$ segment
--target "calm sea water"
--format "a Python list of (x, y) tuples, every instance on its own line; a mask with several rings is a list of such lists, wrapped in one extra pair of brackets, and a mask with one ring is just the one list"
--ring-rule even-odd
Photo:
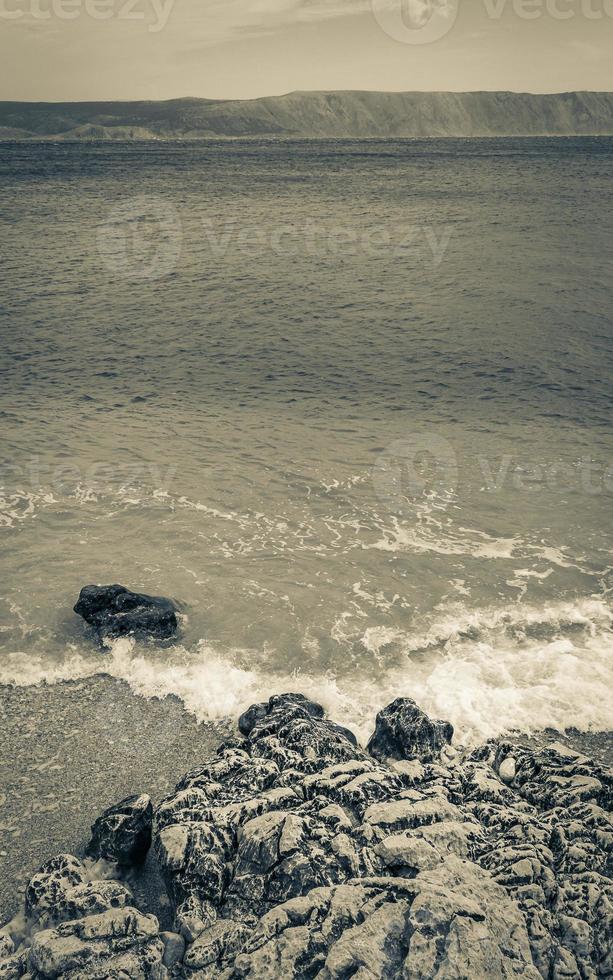
[[(400, 693), (415, 697), (429, 712), (452, 719), (465, 739), (546, 725), (612, 728), (612, 549), (613, 439), (610, 415), (613, 371), (611, 139), (560, 140), (233, 142), (198, 144), (3, 144), (0, 151), (3, 282), (0, 308), (2, 380), (0, 682), (25, 685), (107, 672), (127, 680), (137, 694), (177, 694), (200, 718), (218, 718), (283, 688), (311, 693), (363, 735), (378, 708)], [(184, 615), (180, 640), (166, 647), (121, 641), (102, 654), (70, 609), (83, 583), (114, 581), (177, 599)]]

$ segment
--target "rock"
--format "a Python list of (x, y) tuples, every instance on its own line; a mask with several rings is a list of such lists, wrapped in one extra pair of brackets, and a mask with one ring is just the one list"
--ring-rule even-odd
[(256, 722), (266, 715), (266, 704), (253, 704), (244, 712), (239, 717), (237, 725), (239, 731), (243, 736), (248, 737)]
[(164, 944), (163, 964), (167, 969), (171, 971), (182, 962), (184, 956), (186, 945), (184, 938), (175, 932), (166, 931), (159, 934)]
[[(357, 747), (344, 731), (324, 717), (322, 706), (290, 693), (249, 709), (241, 718), (242, 740), (231, 740), (184, 777), (154, 811), (153, 846), (174, 914), (174, 932), (160, 934), (157, 920), (134, 909), (131, 895), (120, 882), (89, 880), (98, 867), (88, 868), (71, 855), (62, 855), (42, 867), (27, 887), (27, 908), (36, 925), (22, 947), (0, 959), (0, 980), (169, 980), (307, 980), (539, 980), (590, 980), (613, 975), (611, 936), (613, 828), (608, 810), (613, 784), (611, 771), (564, 747), (527, 748), (498, 739), (474, 751), (441, 752), (450, 733), (442, 722), (432, 722), (409, 701), (396, 702), (378, 716), (384, 719), (373, 739), (385, 757), (392, 742), (418, 757), (385, 763)], [(134, 798), (108, 812), (122, 819), (148, 812), (148, 798)], [(109, 820), (102, 835), (117, 844), (115, 822)]]
[(29, 968), (47, 979), (67, 975), (91, 978), (95, 980), (123, 975), (132, 978), (148, 978), (161, 977), (160, 969), (165, 946), (159, 937), (157, 919), (151, 915), (144, 915), (133, 908), (114, 910), (64, 923), (53, 929), (44, 930), (34, 935), (28, 958)]
[(517, 978), (523, 980), (540, 980), (540, 974), (532, 963), (528, 936), (521, 912), (503, 888), (496, 884), (487, 873), (476, 866), (449, 855), (443, 864), (422, 873), (416, 879), (419, 889), (408, 915), (411, 930), (406, 959), (405, 977), (409, 980), (453, 980), (457, 978)]
[(220, 919), (202, 933), (190, 947), (185, 958), (185, 964), (188, 969), (200, 969), (206, 967), (218, 971), (231, 964), (244, 945), (251, 930), (243, 924), (230, 919)]
[(0, 958), (0, 980), (20, 980), (25, 975), (27, 968), (27, 955), (23, 952), (21, 953), (14, 953), (4, 958)]
[[(473, 814), (460, 806), (461, 774), (422, 763), (391, 769), (366, 754), (324, 717), (320, 706), (294, 695), (281, 695), (243, 714), (240, 729), (247, 736), (241, 746), (224, 746), (216, 756), (182, 779), (175, 794), (159, 804), (154, 821), (154, 846), (175, 908), (176, 925), (190, 941), (183, 964), (199, 980), (254, 978), (390, 978), (412, 975), (409, 945), (416, 928), (410, 913), (420, 891), (422, 874), (437, 872), (436, 882), (448, 881), (447, 921), (441, 911), (439, 939), (462, 940), (455, 965), (485, 963), (494, 976), (535, 977), (527, 929), (518, 906), (508, 899), (504, 888), (470, 860), (485, 847), (483, 831)], [(468, 897), (481, 891), (503, 903), (499, 918), (479, 904), (475, 928), (468, 921), (475, 910)], [(429, 956), (436, 966), (438, 943), (423, 924), (414, 960)], [(424, 880), (424, 905), (431, 917), (440, 898), (429, 878)], [(458, 793), (458, 802), (449, 798), (452, 789)], [(505, 789), (492, 770), (492, 780)], [(481, 949), (481, 961), (471, 944)]]
[(86, 882), (87, 876), (85, 866), (75, 856), (68, 854), (61, 854), (44, 863), (30, 880), (26, 888), (25, 897), (25, 911), (28, 918), (40, 919), (47, 913), (52, 914), (58, 906), (62, 904), (66, 893), (73, 888)]
[(151, 835), (153, 808), (150, 796), (143, 794), (129, 797), (114, 805), (97, 818), (91, 829), (92, 835), (86, 849), (87, 854), (95, 860), (102, 858), (114, 861), (123, 867), (143, 863), (151, 844)]
[(508, 785), (512, 783), (516, 774), (516, 763), (513, 756), (507, 756), (501, 763), (498, 769), (498, 774), (503, 782)]
[(375, 730), (366, 749), (377, 759), (408, 760), (416, 758), (422, 761), (431, 761), (438, 758), (443, 748), (451, 742), (453, 735), (453, 727), (450, 723), (442, 721), (433, 721), (409, 698), (398, 698), (377, 714)]
[(178, 626), (175, 607), (170, 599), (135, 593), (120, 585), (101, 586), (89, 585), (82, 589), (73, 610), (94, 627), (102, 640), (132, 634), (152, 636), (161, 639), (168, 639), (176, 634)]

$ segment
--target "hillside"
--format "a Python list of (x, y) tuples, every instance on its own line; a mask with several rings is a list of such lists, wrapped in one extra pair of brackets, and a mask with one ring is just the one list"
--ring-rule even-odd
[(447, 137), (535, 135), (613, 135), (613, 93), (577, 92), (549, 95), (539, 95), (504, 92), (444, 93), (339, 92), (300, 92), (251, 100), (211, 100), (190, 98), (158, 102), (96, 102), (50, 103), (0, 102), (0, 139), (201, 139), (227, 137)]

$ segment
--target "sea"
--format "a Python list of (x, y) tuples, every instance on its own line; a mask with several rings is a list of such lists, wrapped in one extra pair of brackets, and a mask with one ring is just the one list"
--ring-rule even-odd
[[(611, 409), (613, 370), (613, 138), (451, 140), (234, 140), (199, 142), (0, 143), (2, 274), (0, 302), (1, 418), (0, 481), (0, 685), (10, 689), (81, 682), (105, 676), (128, 685), (133, 698), (175, 698), (199, 721), (218, 722), (279, 691), (301, 691), (366, 739), (379, 709), (399, 695), (414, 698), (429, 714), (450, 720), (467, 745), (511, 731), (613, 729), (613, 438)], [(122, 639), (102, 648), (72, 609), (83, 584), (113, 582), (176, 600), (182, 624), (176, 641), (160, 643)]]

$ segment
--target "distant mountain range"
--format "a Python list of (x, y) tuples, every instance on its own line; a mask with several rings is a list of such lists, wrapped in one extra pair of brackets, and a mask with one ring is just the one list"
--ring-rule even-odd
[(364, 138), (517, 136), (522, 135), (613, 135), (613, 92), (576, 92), (548, 95), (496, 92), (451, 93), (338, 91), (334, 92), (299, 92), (250, 100), (214, 100), (186, 98), (167, 101), (42, 103), (0, 102), (0, 139), (106, 140), (203, 139), (242, 137), (347, 137)]

